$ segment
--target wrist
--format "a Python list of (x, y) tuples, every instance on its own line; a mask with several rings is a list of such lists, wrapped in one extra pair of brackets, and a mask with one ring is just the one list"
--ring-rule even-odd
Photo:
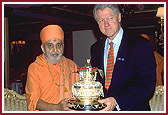
[(61, 111), (61, 105), (59, 104), (53, 104), (52, 110), (54, 111), (58, 111), (56, 110)]

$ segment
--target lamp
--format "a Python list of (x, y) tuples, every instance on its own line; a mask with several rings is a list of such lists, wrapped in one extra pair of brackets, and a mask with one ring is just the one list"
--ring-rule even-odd
[(156, 14), (156, 17), (160, 17), (160, 20), (157, 22), (161, 25), (161, 29), (159, 30), (161, 30), (161, 34), (159, 34), (159, 40), (158, 38), (159, 42), (158, 40), (159, 46), (161, 46), (162, 50), (164, 47), (164, 29), (163, 31), (164, 27), (164, 7), (159, 7)]
[(159, 7), (157, 11), (157, 12), (156, 16), (159, 17), (163, 17), (164, 19), (164, 7)]
[(15, 47), (17, 50), (18, 53), (22, 47), (26, 44), (26, 41), (22, 40), (17, 40), (19, 41), (12, 41), (11, 44), (11, 54), (13, 54)]
[(159, 7), (156, 14), (156, 17), (160, 17), (160, 21), (159, 19), (158, 23), (161, 24), (161, 32), (163, 33), (164, 19), (164, 7)]

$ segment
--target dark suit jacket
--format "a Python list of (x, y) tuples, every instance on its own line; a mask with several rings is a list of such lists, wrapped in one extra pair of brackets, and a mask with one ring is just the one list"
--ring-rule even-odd
[[(151, 43), (147, 40), (139, 36), (135, 36), (131, 34), (129, 34), (124, 31), (122, 40), (119, 49), (114, 67), (111, 83), (108, 91), (104, 88), (104, 92), (105, 98), (108, 97), (114, 97), (116, 100), (122, 111), (145, 111), (150, 110), (149, 101), (153, 95), (154, 89), (155, 89), (156, 79), (156, 67), (155, 58), (153, 52), (153, 47)], [(91, 61), (92, 67), (98, 67), (98, 68), (103, 70), (104, 72), (104, 50), (106, 37), (94, 43), (91, 47)], [(105, 77), (102, 79), (99, 75), (97, 78), (103, 85), (104, 87), (105, 82)]]

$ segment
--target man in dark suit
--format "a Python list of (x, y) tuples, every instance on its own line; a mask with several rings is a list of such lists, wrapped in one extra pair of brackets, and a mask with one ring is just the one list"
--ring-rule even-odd
[[(97, 79), (103, 84), (104, 88), (104, 92), (105, 98), (98, 101), (101, 103), (106, 103), (107, 107), (102, 110), (107, 111), (115, 110), (128, 111), (150, 111), (149, 101), (153, 95), (155, 87), (156, 79), (156, 65), (153, 50), (152, 44), (147, 40), (139, 36), (134, 36), (133, 33), (129, 34), (123, 30), (120, 23), (121, 21), (121, 14), (118, 8), (118, 5), (106, 4), (95, 5), (94, 12), (94, 17), (98, 24), (100, 30), (106, 37), (99, 40), (91, 46), (91, 61), (92, 67), (97, 67), (103, 70), (105, 77), (101, 78), (99, 75)], [(110, 47), (109, 42), (113, 42), (114, 65), (109, 87), (107, 89), (105, 85), (106, 80), (107, 60)]]

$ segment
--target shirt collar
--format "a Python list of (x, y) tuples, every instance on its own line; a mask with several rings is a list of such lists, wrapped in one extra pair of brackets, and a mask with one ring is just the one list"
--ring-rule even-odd
[[(123, 33), (123, 30), (121, 26), (120, 29), (118, 33), (114, 39), (112, 41), (114, 45), (121, 42), (122, 37)], [(107, 43), (108, 45), (111, 41), (108, 37), (107, 39)]]

